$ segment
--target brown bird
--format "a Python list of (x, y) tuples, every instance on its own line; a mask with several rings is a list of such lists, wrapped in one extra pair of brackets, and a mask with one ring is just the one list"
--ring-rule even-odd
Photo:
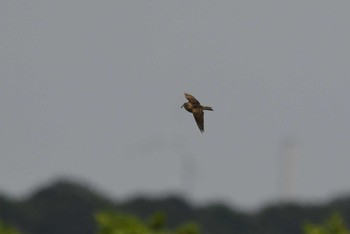
[(193, 115), (198, 126), (202, 134), (204, 131), (204, 114), (203, 110), (208, 110), (213, 111), (212, 107), (204, 106), (201, 105), (199, 101), (195, 99), (192, 95), (185, 93), (184, 92), (185, 97), (189, 100), (181, 106), (181, 108), (183, 107), (189, 112), (193, 113)]

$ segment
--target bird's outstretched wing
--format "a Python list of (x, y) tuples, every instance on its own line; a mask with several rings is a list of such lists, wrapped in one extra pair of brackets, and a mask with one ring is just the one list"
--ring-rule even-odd
[(192, 95), (185, 93), (184, 94), (186, 98), (186, 100), (187, 98), (189, 102), (195, 105), (200, 105), (200, 102), (193, 97)]
[(199, 129), (203, 134), (204, 130), (204, 112), (202, 111), (198, 111), (200, 112), (194, 112), (193, 115), (197, 124), (197, 125)]

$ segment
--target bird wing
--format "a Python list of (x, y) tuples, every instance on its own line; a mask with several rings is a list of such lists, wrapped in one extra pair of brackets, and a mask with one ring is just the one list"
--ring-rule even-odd
[(194, 117), (198, 127), (203, 134), (204, 130), (204, 113), (201, 109), (201, 111), (195, 112), (193, 114)]
[(195, 99), (192, 95), (185, 93), (184, 92), (186, 99), (188, 99), (189, 102), (195, 105), (200, 105), (199, 101)]

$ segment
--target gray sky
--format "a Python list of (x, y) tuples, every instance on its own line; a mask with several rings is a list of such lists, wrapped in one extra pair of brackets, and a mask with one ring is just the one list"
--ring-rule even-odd
[[(240, 207), (256, 207), (279, 198), (284, 176), (281, 157), (283, 139), (290, 137), (295, 139), (293, 169), (289, 176), (294, 184), (293, 192), (298, 199), (307, 200), (328, 199), (349, 190), (350, 138), (350, 29), (350, 1), (277, 1), (185, 0), (65, 1), (14, 0), (0, 2), (0, 189), (14, 195), (28, 194), (36, 186), (59, 176), (70, 176), (88, 181), (115, 198), (124, 198), (139, 192), (157, 194), (173, 191), (180, 191), (194, 183), (189, 195), (196, 201), (223, 200)], [(201, 134), (190, 114), (179, 107), (185, 102), (183, 91), (191, 93), (204, 104), (212, 106), (216, 110), (205, 114), (205, 133)], [(184, 165), (195, 169), (190, 177), (183, 173), (189, 173)]]

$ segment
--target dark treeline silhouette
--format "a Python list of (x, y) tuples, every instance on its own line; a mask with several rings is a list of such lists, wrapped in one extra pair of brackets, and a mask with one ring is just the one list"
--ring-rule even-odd
[(197, 207), (190, 204), (184, 199), (179, 196), (171, 196), (164, 198), (152, 198), (142, 197), (134, 198), (125, 202), (117, 202), (109, 200), (91, 187), (65, 180), (61, 180), (39, 189), (26, 199), (18, 200), (11, 199), (4, 195), (0, 195), (0, 220), (19, 229), (25, 234), (95, 234), (97, 230), (94, 215), (101, 210), (126, 212), (136, 215), (142, 219), (146, 219), (156, 212), (163, 212), (167, 218), (167, 226), (171, 228), (190, 221), (198, 223), (203, 234), (273, 234), (277, 233), (292, 234), (302, 233), (303, 225), (307, 222), (319, 223), (327, 219), (332, 212), (339, 212), (343, 217), (346, 223), (350, 224), (350, 196), (339, 199), (321, 205), (302, 205), (295, 203), (282, 203), (266, 207), (255, 213), (247, 213), (231, 208), (227, 205), (218, 203), (205, 206)]

